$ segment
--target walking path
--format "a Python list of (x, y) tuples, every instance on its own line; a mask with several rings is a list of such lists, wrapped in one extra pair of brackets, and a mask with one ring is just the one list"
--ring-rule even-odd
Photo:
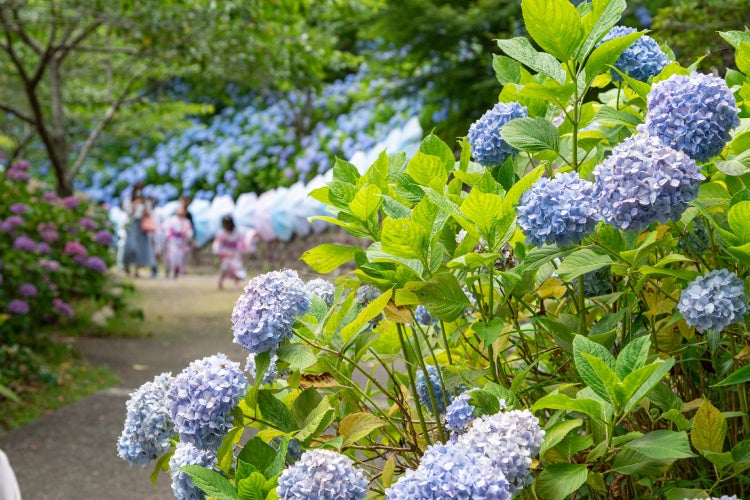
[(131, 466), (116, 455), (116, 441), (122, 430), (125, 414), (125, 404), (130, 392), (156, 375), (166, 371), (176, 374), (192, 361), (221, 351), (244, 367), (246, 357), (232, 340), (231, 327), (231, 311), (240, 291), (216, 289), (215, 276), (189, 275), (176, 280), (158, 279), (141, 279), (135, 282), (140, 294), (137, 304), (145, 313), (144, 331), (154, 334), (146, 338), (75, 338), (74, 343), (92, 364), (105, 364), (121, 379), (119, 385), (80, 400), (0, 437), (0, 447), (8, 456), (16, 474), (24, 500), (150, 499), (154, 500), (173, 499), (169, 476), (162, 472), (154, 489), (149, 479), (153, 465), (143, 468)]

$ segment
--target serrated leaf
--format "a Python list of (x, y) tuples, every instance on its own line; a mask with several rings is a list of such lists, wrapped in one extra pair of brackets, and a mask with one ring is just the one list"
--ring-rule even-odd
[(553, 409), (571, 411), (585, 414), (597, 420), (602, 420), (603, 409), (601, 404), (597, 400), (584, 398), (585, 399), (575, 399), (563, 394), (551, 394), (541, 398), (534, 403), (531, 409), (535, 411), (539, 409)]
[(322, 244), (304, 252), (301, 259), (314, 270), (321, 274), (326, 274), (334, 270), (353, 259), (357, 253), (362, 252), (362, 249), (358, 247), (351, 247), (333, 244)]
[(314, 410), (309, 415), (295, 436), (299, 441), (307, 442), (310, 438), (319, 436), (333, 421), (335, 413), (335, 409), (331, 405), (328, 398), (322, 398)]
[(657, 430), (648, 433), (624, 445), (626, 447), (637, 451), (645, 456), (653, 459), (676, 460), (695, 456), (691, 451), (686, 431), (678, 432), (666, 430)]
[(556, 127), (546, 119), (539, 117), (526, 117), (513, 119), (501, 127), (501, 135), (504, 141), (510, 145), (522, 151), (529, 152), (537, 152), (550, 150), (555, 151), (559, 151), (559, 132)]
[(604, 71), (607, 66), (612, 65), (619, 59), (620, 55), (638, 39), (644, 34), (640, 32), (635, 32), (624, 36), (605, 41), (594, 49), (586, 63), (585, 68), (587, 78), (590, 79)]
[(406, 286), (419, 297), (420, 301), (428, 310), (433, 315), (445, 321), (450, 322), (455, 320), (462, 315), (470, 304), (468, 299), (455, 276), (446, 273), (436, 275), (432, 280), (422, 283), (416, 283)]
[(440, 157), (428, 155), (419, 150), (409, 162), (405, 173), (420, 185), (429, 186), (437, 179), (440, 185), (446, 185), (448, 174)]
[(581, 41), (583, 34), (583, 30), (580, 17), (574, 5), (568, 0), (523, 0), (521, 5), (524, 22), (527, 31), (540, 47), (562, 61), (566, 61), (572, 57)]
[(585, 37), (577, 53), (576, 58), (580, 61), (584, 61), (589, 55), (596, 45), (620, 20), (623, 12), (627, 6), (625, 0), (592, 0), (592, 10), (582, 20), (583, 27), (585, 32)]
[(358, 191), (353, 200), (349, 203), (349, 207), (353, 215), (362, 221), (367, 221), (378, 209), (382, 201), (380, 196), (381, 192), (379, 188), (373, 184), (369, 184)]
[(274, 397), (271, 391), (265, 389), (258, 391), (258, 407), (264, 420), (268, 421), (281, 431), (290, 432), (297, 430), (297, 425), (290, 411), (283, 402)]
[(370, 302), (354, 319), (341, 330), (341, 337), (346, 343), (363, 327), (373, 319), (383, 312), (391, 297), (393, 292), (390, 288)]
[(661, 381), (674, 364), (674, 358), (669, 358), (663, 361), (658, 360), (651, 364), (641, 368), (628, 375), (622, 383), (629, 397), (623, 409), (624, 412), (630, 412), (641, 400), (645, 396)]
[(624, 111), (613, 108), (605, 105), (599, 108), (593, 119), (603, 124), (612, 125), (623, 125), (636, 126), (642, 123), (642, 119)]
[(518, 62), (506, 56), (501, 56), (493, 53), (493, 68), (498, 82), (502, 85), (509, 83), (520, 83), (520, 66)]
[(744, 383), (750, 381), (750, 364), (735, 371), (723, 380), (713, 386), (725, 386), (739, 384)]
[(628, 343), (618, 356), (615, 365), (615, 372), (620, 379), (624, 379), (632, 372), (644, 366), (648, 358), (648, 354), (651, 344), (649, 336), (643, 336), (635, 339)]
[(727, 423), (725, 418), (717, 408), (713, 406), (709, 400), (704, 399), (694, 418), (690, 436), (692, 444), (697, 450), (702, 451), (706, 450), (718, 453), (722, 452), (727, 430)]
[(566, 282), (570, 282), (580, 276), (607, 266), (612, 263), (612, 259), (608, 255), (600, 254), (591, 249), (584, 248), (576, 251), (566, 257), (558, 268), (557, 272), (561, 279)]
[(240, 497), (229, 480), (214, 470), (207, 469), (198, 465), (187, 465), (179, 468), (180, 471), (187, 473), (194, 485), (209, 496), (221, 500), (240, 500)]
[(387, 217), (382, 221), (381, 239), (382, 251), (402, 258), (411, 259), (421, 259), (427, 247), (427, 237), (425, 228), (417, 224), (411, 219), (394, 219)]
[(481, 192), (476, 188), (471, 190), (469, 194), (462, 203), (460, 209), (465, 216), (476, 224), (485, 237), (490, 233), (501, 212), (503, 204), (503, 200), (500, 196)]
[(294, 343), (296, 344), (287, 344), (280, 346), (277, 352), (279, 359), (289, 364), (289, 367), (294, 370), (303, 370), (312, 365), (317, 361), (317, 357), (310, 350), (306, 344)]
[(384, 464), (381, 478), (384, 488), (389, 488), (393, 482), (393, 475), (395, 471), (395, 459), (396, 455), (392, 454)]
[(580, 335), (575, 335), (573, 342), (573, 351), (574, 363), (579, 374), (584, 382), (598, 395), (606, 400), (608, 399), (608, 390), (606, 384), (601, 380), (589, 361), (583, 354), (586, 354), (603, 361), (606, 367), (613, 371), (615, 364), (615, 359), (605, 347), (586, 338)]
[(249, 476), (239, 481), (237, 485), (239, 495), (242, 500), (265, 500), (264, 488), (266, 481), (265, 477), (260, 472), (254, 472)]
[(572, 419), (557, 423), (550, 428), (545, 430), (544, 440), (539, 452), (540, 457), (543, 457), (546, 452), (554, 447), (563, 440), (564, 437), (571, 431), (581, 426), (583, 423), (583, 419)]
[(333, 168), (333, 180), (354, 185), (356, 185), (360, 175), (355, 165), (338, 157), (335, 160)]
[(375, 430), (385, 425), (385, 422), (378, 417), (369, 413), (360, 412), (350, 414), (344, 417), (339, 424), (338, 431), (340, 435), (344, 437), (343, 447), (346, 447), (365, 437)]
[[(608, 367), (605, 361), (593, 355), (583, 352), (577, 351), (578, 355), (584, 358), (586, 362), (579, 371), (581, 377), (588, 386), (592, 388), (597, 395), (606, 401), (619, 408), (623, 406), (625, 402), (623, 395), (617, 391), (618, 385), (620, 381), (612, 369)], [(579, 364), (576, 364), (577, 369)]]
[(536, 51), (526, 37), (516, 37), (516, 38), (500, 40), (497, 41), (498, 47), (509, 56), (519, 62), (534, 70), (552, 78), (562, 85), (566, 80), (566, 75), (565, 71), (557, 60), (552, 55), (545, 53)]
[(452, 170), (455, 163), (455, 158), (453, 152), (450, 147), (437, 136), (432, 133), (430, 133), (421, 141), (419, 150), (423, 153), (440, 158), (443, 163), (443, 167), (447, 173)]
[(587, 465), (583, 464), (561, 463), (546, 465), (544, 469), (537, 478), (535, 482), (535, 491), (538, 496), (547, 500), (563, 500), (568, 496), (576, 491), (585, 484), (588, 473)]
[(732, 206), (727, 215), (727, 221), (731, 230), (743, 245), (750, 242), (750, 201), (742, 201)]

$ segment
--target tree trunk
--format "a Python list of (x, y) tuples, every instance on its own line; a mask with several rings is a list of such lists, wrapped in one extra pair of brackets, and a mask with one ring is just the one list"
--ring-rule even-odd
[(46, 143), (50, 159), (53, 165), (57, 181), (56, 185), (58, 196), (69, 196), (73, 194), (73, 188), (72, 179), (69, 175), (69, 154), (66, 133), (66, 123), (64, 113), (64, 106), (62, 94), (62, 79), (60, 73), (62, 61), (60, 57), (53, 57), (49, 66), (51, 99), (50, 105), (51, 109), (51, 125), (50, 140)]

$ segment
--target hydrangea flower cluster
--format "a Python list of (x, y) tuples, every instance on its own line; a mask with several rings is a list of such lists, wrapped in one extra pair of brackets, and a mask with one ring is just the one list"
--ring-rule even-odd
[(7, 307), (8, 312), (12, 314), (21, 315), (27, 314), (30, 310), (30, 306), (26, 301), (18, 299), (14, 299), (9, 302)]
[(444, 398), (443, 389), (440, 377), (439, 369), (433, 365), (427, 365), (427, 371), (429, 378), (429, 384), (427, 383), (424, 371), (419, 369), (416, 376), (416, 385), (419, 402), (428, 408), (431, 413), (435, 414), (430, 396), (431, 391), (437, 406), (437, 414), (443, 414), (446, 410), (446, 404)]
[[(647, 35), (643, 35), (624, 51), (614, 65), (617, 69), (635, 79), (646, 82), (650, 77), (657, 76), (670, 61), (668, 57), (661, 49), (656, 41)], [(614, 26), (602, 40), (600, 44), (638, 31), (636, 29), (624, 26)], [(613, 82), (622, 81), (622, 77), (616, 71), (611, 71)]]
[(123, 431), (117, 442), (117, 451), (119, 456), (129, 462), (143, 467), (169, 450), (170, 446), (169, 440), (175, 429), (166, 402), (166, 394), (172, 380), (171, 373), (162, 373), (133, 392), (126, 404), (127, 412)]
[(470, 126), (467, 139), (471, 147), (472, 155), (477, 162), (486, 167), (494, 167), (502, 164), (510, 156), (517, 150), (504, 141), (500, 130), (502, 126), (514, 119), (528, 116), (527, 108), (515, 102), (505, 103), (499, 102)]
[(174, 453), (169, 462), (170, 469), (172, 472), (172, 489), (175, 496), (178, 500), (203, 500), (206, 498), (204, 493), (198, 488), (194, 484), (187, 473), (177, 470), (181, 467), (188, 465), (197, 465), (208, 468), (212, 467), (217, 463), (216, 451), (197, 448), (190, 444), (181, 442), (177, 445)]
[(433, 326), (436, 330), (440, 330), (439, 322), (439, 318), (435, 317), (433, 318), (429, 311), (424, 306), (420, 305), (416, 307), (414, 314), (416, 320), (419, 324), (427, 326)]
[(703, 276), (697, 278), (682, 291), (677, 307), (689, 326), (694, 326), (701, 331), (712, 329), (720, 332), (730, 325), (741, 320), (747, 311), (748, 298), (745, 293), (743, 281), (733, 273), (725, 269), (711, 271)]
[(307, 282), (305, 286), (308, 292), (312, 295), (316, 295), (324, 301), (328, 307), (332, 307), (333, 303), (335, 290), (335, 285), (332, 283), (324, 279), (318, 278)]
[(456, 397), (446, 409), (445, 418), (445, 426), (454, 434), (458, 434), (466, 431), (475, 418), (474, 412), (475, 407), (469, 403), (470, 396), (467, 392)]
[[(608, 267), (605, 267), (583, 274), (583, 285), (584, 295), (587, 297), (595, 297), (607, 294), (612, 293), (612, 278), (611, 269)], [(578, 280), (574, 279), (571, 284), (575, 292), (578, 293)]]
[(683, 152), (697, 161), (704, 162), (720, 153), (730, 138), (730, 131), (740, 124), (735, 98), (723, 79), (719, 77), (697, 73), (689, 75), (674, 75), (667, 79), (654, 84), (647, 98), (648, 106), (645, 123), (645, 128), (650, 135), (657, 137), (663, 144)]
[(231, 429), (233, 418), (230, 413), (245, 393), (248, 383), (237, 363), (231, 361), (222, 352), (215, 355), (194, 361), (175, 377), (167, 393), (167, 405), (181, 442), (190, 443), (197, 447), (207, 449), (217, 449), (225, 434)]
[(652, 223), (678, 219), (691, 201), (697, 197), (700, 183), (704, 178), (694, 161), (683, 153), (661, 144), (657, 138), (642, 134), (638, 134), (627, 139), (612, 150), (612, 154), (594, 169), (594, 173), (600, 201), (599, 210), (604, 220), (616, 228), (642, 231)]
[(438, 443), (427, 448), (416, 471), (409, 470), (394, 484), (386, 492), (386, 500), (402, 500), (463, 499), (511, 500), (512, 496), (509, 485), (503, 474), (492, 460), (464, 446), (459, 446), (450, 442), (445, 444)]
[(545, 243), (552, 243), (562, 246), (579, 243), (582, 239), (594, 232), (599, 218), (599, 213), (594, 183), (583, 180), (575, 173), (558, 174), (554, 179), (541, 178), (528, 190), (524, 193), (517, 208), (518, 223), (530, 243), (539, 246)]
[[(270, 359), (270, 363), (262, 379), (262, 384), (267, 385), (273, 383), (279, 375), (278, 365), (277, 367), (278, 356), (274, 353)], [(254, 380), (256, 372), (256, 364), (255, 360), (256, 354), (252, 353), (249, 353), (246, 362), (245, 371), (250, 375), (250, 380)]]
[(485, 499), (509, 499), (533, 480), (530, 471), (532, 457), (538, 453), (544, 436), (536, 418), (527, 410), (516, 410), (477, 418), (467, 432), (444, 444), (437, 444), (427, 448), (417, 469), (408, 471), (386, 492), (386, 499), (478, 498)]
[(368, 483), (362, 471), (355, 468), (351, 459), (334, 451), (322, 449), (307, 450), (294, 465), (285, 469), (279, 477), (276, 492), (281, 500), (292, 499), (319, 500), (356, 500), (365, 499)]
[(528, 410), (514, 410), (491, 415), (487, 415), (477, 418), (472, 425), (469, 431), (459, 436), (457, 442), (473, 450), (479, 451), (496, 462), (497, 466), (503, 473), (509, 484), (511, 493), (516, 494), (533, 481), (530, 469), (532, 459), (539, 451), (544, 438), (545, 432), (540, 428), (538, 419)]
[(270, 272), (253, 278), (248, 284), (235, 305), (232, 316), (234, 339), (247, 350), (256, 354), (268, 351), (275, 351), (281, 342), (292, 336), (292, 326), (296, 317), (309, 311), (310, 305), (309, 293), (295, 271), (286, 270)]

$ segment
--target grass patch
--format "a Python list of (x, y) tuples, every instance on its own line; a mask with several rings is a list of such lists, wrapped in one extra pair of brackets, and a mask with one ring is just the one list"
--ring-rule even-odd
[[(74, 402), (88, 395), (116, 384), (120, 381), (111, 371), (104, 367), (90, 365), (69, 346), (50, 342), (30, 356), (25, 352), (16, 352), (11, 364), (3, 367), (3, 375), (16, 374), (18, 375), (6, 383), (21, 401), (15, 402), (0, 396), (0, 436), (8, 431), (30, 422), (51, 411)], [(37, 374), (27, 377), (22, 376), (27, 369)]]

